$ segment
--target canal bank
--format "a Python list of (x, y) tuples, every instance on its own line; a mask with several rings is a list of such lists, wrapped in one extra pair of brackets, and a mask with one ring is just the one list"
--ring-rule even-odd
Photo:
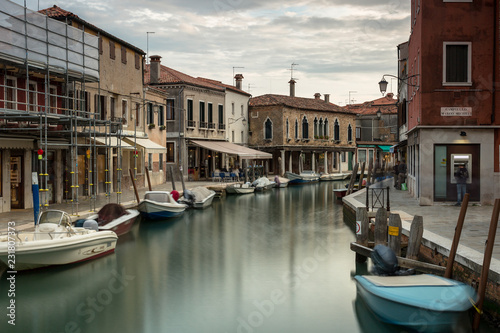
[[(376, 184), (378, 187), (389, 188), (390, 208), (390, 213), (399, 214), (401, 218), (403, 236), (408, 236), (414, 215), (423, 216), (424, 232), (419, 256), (420, 260), (442, 266), (446, 266), (447, 259), (449, 254), (456, 227), (460, 209), (452, 203), (435, 204), (434, 206), (422, 206), (405, 191), (397, 190), (392, 186), (392, 178)], [(467, 211), (458, 249), (456, 255), (453, 275), (456, 279), (476, 287), (479, 283), (483, 260), (485, 245), (488, 235), (493, 206), (483, 206), (475, 204), (469, 204)], [(488, 279), (486, 294), (485, 310), (496, 318), (493, 320), (500, 324), (500, 232), (497, 228), (495, 241)], [(355, 224), (355, 213), (357, 208), (366, 206), (366, 189), (363, 189), (343, 198), (344, 208), (344, 219)]]

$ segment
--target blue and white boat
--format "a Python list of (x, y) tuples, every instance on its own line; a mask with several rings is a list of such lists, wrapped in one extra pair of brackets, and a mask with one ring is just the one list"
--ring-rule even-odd
[(138, 205), (138, 209), (145, 218), (152, 220), (156, 220), (169, 218), (178, 216), (182, 214), (187, 207), (187, 205), (176, 202), (168, 191), (146, 191), (144, 198)]
[(429, 274), (396, 276), (377, 276), (359, 275), (354, 277), (357, 284), (357, 290), (359, 294), (374, 314), (381, 320), (388, 323), (405, 326), (417, 330), (424, 328), (426, 332), (440, 331), (452, 328), (472, 305), (471, 301), (476, 301), (476, 294), (473, 288), (463, 283), (453, 280)]
[(286, 172), (284, 176), (290, 180), (289, 185), (299, 184), (310, 183), (319, 181), (320, 177), (321, 176), (317, 173), (311, 170), (305, 170), (300, 173), (301, 174), (297, 174), (290, 172)]

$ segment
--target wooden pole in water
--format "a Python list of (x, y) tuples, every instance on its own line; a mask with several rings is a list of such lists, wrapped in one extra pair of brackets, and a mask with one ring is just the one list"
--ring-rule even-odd
[(182, 184), (183, 192), (187, 191), (186, 190), (186, 189), (182, 173), (179, 167), (180, 176)]
[[(356, 235), (356, 243), (363, 246), (368, 246), (368, 242), (369, 222), (367, 213), (366, 209), (362, 207), (358, 207), (356, 210), (356, 223), (355, 227)], [(366, 261), (366, 257), (361, 255), (356, 254), (356, 261), (361, 263)]]
[(145, 173), (147, 177), (147, 179), (149, 191), (152, 191), (152, 188), (150, 178), (149, 172), (147, 167), (145, 167)]
[(380, 244), (385, 245), (387, 244), (387, 211), (384, 207), (380, 207), (377, 211), (375, 219), (374, 240), (374, 244), (375, 246)]
[(361, 170), (358, 186), (358, 190), (361, 190), (362, 189), (362, 185), (363, 181), (365, 168), (366, 164), (364, 161), (361, 166)]
[(173, 166), (172, 168), (171, 164), (169, 169), (172, 185), (172, 190), (176, 190), (174, 178), (173, 173)]
[(136, 186), (133, 173), (131, 169), (129, 169), (129, 172), (133, 186), (137, 202), (139, 203), (140, 201), (138, 192)]
[(488, 278), (489, 268), (490, 270), (491, 258), (493, 249), (500, 210), (500, 199), (496, 199), (494, 205), (493, 213), (492, 214), (486, 247), (484, 255), (482, 270), (480, 278), (480, 282), (478, 292), (479, 297), (476, 306), (478, 310), (475, 314), (474, 319), (473, 326), (473, 330), (476, 331), (478, 330), (480, 321), (480, 317), (482, 310)]
[(397, 256), (401, 256), (401, 227), (402, 223), (399, 214), (390, 214), (388, 228), (388, 246), (394, 251)]
[(415, 215), (411, 225), (409, 238), (406, 258), (416, 260), (418, 260), (418, 256), (420, 248), (422, 238), (423, 234), (423, 217), (421, 216)]
[(354, 166), (351, 176), (351, 177), (348, 189), (346, 195), (350, 195), (353, 191), (354, 185), (356, 179), (357, 173), (359, 166), (359, 165), (357, 162)]
[(456, 253), (458, 247), (461, 234), (463, 226), (468, 205), (470, 193), (466, 193), (463, 199), (461, 208), (458, 219), (452, 244), (448, 258), (448, 260), (444, 277), (450, 279), (452, 278), (453, 266)]

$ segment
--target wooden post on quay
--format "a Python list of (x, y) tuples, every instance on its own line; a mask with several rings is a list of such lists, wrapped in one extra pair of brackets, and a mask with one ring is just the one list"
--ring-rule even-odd
[(488, 281), (488, 277), (493, 249), (500, 210), (500, 199), (495, 199), (494, 207), (491, 219), (489, 231), (484, 256), (482, 270), (480, 278), (480, 282), (478, 292), (478, 300), (476, 306), (478, 310), (475, 314), (473, 324), (473, 330), (477, 331), (479, 327), (481, 313), (485, 296), (486, 286)]
[[(363, 246), (368, 246), (368, 242), (369, 222), (367, 213), (365, 207), (358, 207), (356, 210), (356, 243)], [(366, 257), (356, 253), (356, 261), (361, 263), (366, 261)]]
[(423, 220), (422, 216), (415, 215), (411, 225), (407, 251), (406, 258), (414, 260), (418, 260), (418, 256), (422, 239), (424, 227), (423, 229)]
[(375, 246), (380, 244), (382, 245), (386, 245), (387, 243), (387, 211), (384, 207), (380, 207), (377, 211), (375, 219), (374, 242)]
[(147, 177), (147, 179), (149, 191), (152, 191), (152, 188), (150, 178), (149, 172), (147, 167), (145, 167), (145, 173)]
[(184, 193), (186, 190), (185, 184), (182, 172), (179, 166), (179, 171), (182, 185), (183, 191)]
[(373, 178), (372, 180), (374, 174), (373, 171), (373, 159), (371, 159), (368, 166), (367, 181), (367, 186), (374, 183)]
[(354, 166), (351, 176), (349, 186), (346, 195), (350, 195), (353, 191), (354, 185), (356, 179), (357, 173), (359, 166), (359, 165), (357, 162)]
[(169, 171), (171, 179), (172, 186), (172, 190), (176, 190), (174, 178), (173, 172), (173, 168), (171, 164), (169, 170)]
[(138, 204), (140, 201), (139, 196), (136, 186), (133, 173), (131, 169), (129, 169), (129, 172), (133, 186), (137, 202)]
[(459, 242), (463, 226), (468, 205), (470, 193), (466, 193), (464, 196), (456, 227), (454, 236), (447, 263), (444, 277), (450, 279), (452, 278), (453, 266), (455, 257)]
[(389, 218), (388, 231), (388, 245), (395, 253), (399, 258), (401, 255), (401, 219), (399, 214), (390, 214)]

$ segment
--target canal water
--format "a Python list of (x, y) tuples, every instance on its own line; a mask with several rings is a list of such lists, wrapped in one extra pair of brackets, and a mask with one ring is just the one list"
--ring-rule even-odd
[[(336, 201), (332, 191), (334, 181), (316, 184), (278, 189), (269, 192), (215, 199), (212, 207), (202, 211), (189, 210), (178, 219), (159, 222), (142, 221), (128, 234), (120, 238), (114, 254), (89, 262), (62, 267), (55, 267), (19, 273), (16, 278), (16, 327), (8, 326), (6, 315), (0, 321), (0, 332), (38, 332), (42, 333), (91, 332), (149, 333), (166, 332), (182, 333), (201, 332), (227, 333), (288, 332), (406, 332), (401, 328), (380, 323), (357, 297), (353, 274), (366, 272), (366, 266), (357, 267), (349, 243), (355, 239), (353, 228), (344, 223), (341, 204)], [(6, 312), (8, 283), (5, 272), (0, 283), (1, 291), (0, 306)]]

